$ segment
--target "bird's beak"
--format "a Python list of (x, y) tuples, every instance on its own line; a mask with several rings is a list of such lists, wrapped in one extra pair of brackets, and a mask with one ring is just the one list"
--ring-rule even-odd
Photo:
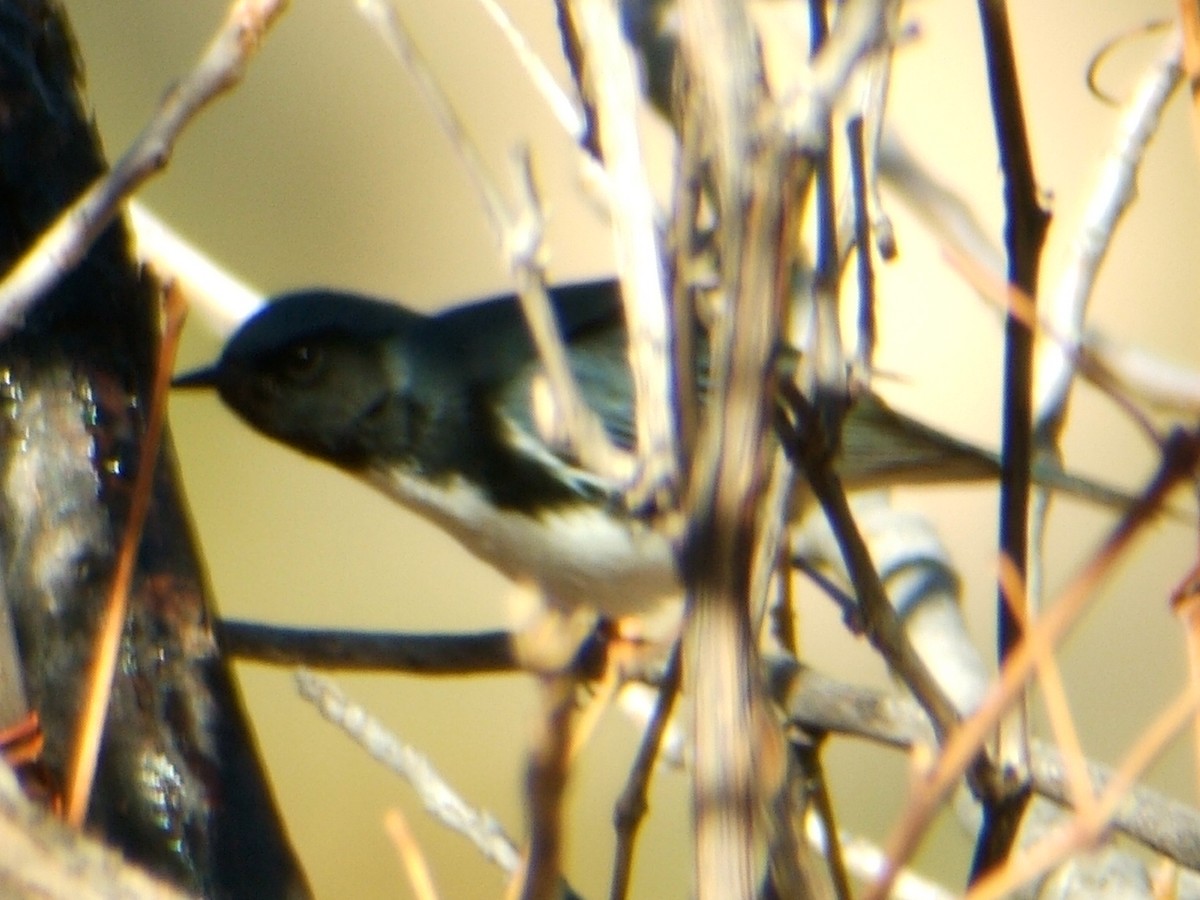
[(201, 388), (213, 388), (217, 386), (219, 370), (216, 365), (193, 370), (174, 377), (171, 383), (174, 388), (194, 389)]

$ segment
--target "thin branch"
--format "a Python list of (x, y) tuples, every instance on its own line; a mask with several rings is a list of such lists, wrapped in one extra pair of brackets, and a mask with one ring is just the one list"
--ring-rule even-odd
[[(882, 745), (908, 751), (917, 746), (931, 747), (935, 738), (927, 718), (913, 701), (889, 691), (849, 684), (801, 667), (792, 659), (777, 657), (767, 661), (772, 697), (783, 706), (788, 720), (801, 728), (865, 739)], [(1200, 869), (1200, 811), (1151, 789), (1137, 786), (1113, 815), (1111, 825), (1127, 836), (1189, 868)], [(1070, 802), (1069, 778), (1062, 752), (1052, 744), (1036, 740), (1032, 741), (1031, 776), (1033, 789), (1040, 795), (1066, 808)], [(1093, 762), (1088, 763), (1088, 780), (1102, 791), (1113, 778), (1113, 769)]]
[(1193, 136), (1195, 140), (1197, 152), (1200, 152), (1200, 3), (1195, 0), (1177, 0), (1183, 47), (1183, 61), (1187, 76), (1190, 99), (1190, 108)]
[(633, 473), (631, 459), (611, 443), (598, 416), (588, 407), (572, 374), (546, 289), (542, 260), (542, 218), (527, 154), (519, 152), (515, 169), (521, 208), (512, 213), (489, 175), (483, 160), (390, 0), (357, 0), (360, 11), (411, 74), (424, 99), (461, 162), (482, 203), (489, 222), (507, 262), (516, 277), (521, 306), (545, 369), (556, 412), (561, 420), (569, 447), (587, 468), (617, 483), (626, 483)]
[(55, 220), (0, 284), (0, 338), (19, 326), (32, 304), (84, 258), (89, 247), (118, 212), (123, 202), (146, 180), (166, 166), (180, 133), (208, 103), (240, 82), (253, 55), (270, 27), (285, 10), (288, 0), (237, 0), (199, 62), (164, 98), (150, 122), (108, 174), (101, 177)]
[[(741, 900), (753, 896), (760, 876), (759, 809), (762, 798), (757, 733), (769, 717), (763, 712), (750, 615), (753, 556), (762, 528), (759, 503), (770, 461), (771, 359), (784, 315), (784, 296), (795, 254), (795, 198), (807, 183), (812, 167), (790, 155), (784, 134), (755, 132), (762, 96), (762, 74), (753, 30), (744, 5), (730, 0), (682, 0), (680, 10), (687, 93), (678, 118), (686, 135), (694, 117), (706, 158), (694, 160), (714, 188), (722, 304), (713, 332), (708, 411), (697, 439), (685, 509), (688, 523), (681, 566), (688, 591), (688, 616), (685, 637), (685, 680), (695, 694), (693, 795), (695, 886), (701, 899)], [(701, 172), (683, 172), (682, 179), (701, 178)]]
[(973, 209), (954, 188), (928, 169), (922, 161), (917, 159), (895, 135), (887, 135), (879, 149), (877, 160), (880, 177), (907, 208), (941, 243), (953, 249), (955, 256), (974, 262), (976, 268), (986, 271), (999, 281), (995, 273), (1002, 271), (1002, 257), (992, 235), (980, 220)]
[(1075, 853), (1095, 848), (1102, 839), (1113, 815), (1137, 779), (1163, 750), (1172, 737), (1184, 727), (1200, 706), (1200, 695), (1189, 685), (1147, 728), (1108, 783), (1098, 800), (1095, 815), (1077, 813), (1033, 846), (1009, 858), (1004, 865), (980, 878), (966, 895), (969, 900), (991, 900), (1011, 896), (1015, 889), (1034, 880)]
[[(1161, 381), (1170, 374), (1152, 367), (1153, 376), (1141, 370), (1136, 361), (1144, 358), (1138, 353), (1124, 353), (1095, 338), (1062, 335), (1038, 315), (1032, 300), (1023, 292), (1002, 282), (975, 260), (960, 255), (955, 247), (946, 247), (946, 254), (951, 264), (980, 295), (1055, 343), (1072, 358), (1077, 373), (1098, 388), (1116, 404), (1154, 445), (1161, 448), (1162, 438), (1157, 429), (1143, 411), (1133, 395), (1141, 396), (1146, 392), (1165, 400), (1171, 391)], [(1184, 400), (1177, 394), (1170, 399)], [(1176, 385), (1186, 390), (1188, 384)]]
[(1019, 577), (1007, 559), (1000, 561), (1000, 583), (1006, 600), (1021, 623), (1023, 632), (1029, 634), (1029, 644), (1034, 655), (1037, 677), (1053, 736), (1066, 764), (1068, 793), (1072, 807), (1081, 814), (1094, 814), (1096, 804), (1091, 784), (1086, 771), (1086, 760), (1078, 731), (1071, 716), (1060, 667), (1051, 646), (1039, 640), (1040, 632), (1030, 632), (1026, 619), (1029, 609)]
[(525, 786), (529, 819), (529, 848), (519, 877), (520, 893), (521, 900), (554, 900), (560, 884), (563, 855), (562, 808), (568, 774), (571, 745), (571, 722), (575, 704), (576, 680), (567, 673), (542, 677), (540, 685), (543, 707), (536, 738), (527, 763)]
[(521, 660), (512, 634), (503, 630), (470, 634), (404, 634), (292, 628), (223, 619), (217, 626), (218, 640), (223, 652), (240, 659), (274, 665), (297, 666), (353, 671), (389, 671), (434, 676), (457, 676), (521, 671)]
[(681, 673), (681, 648), (678, 641), (673, 648), (663, 675), (656, 704), (644, 731), (639, 748), (614, 809), (614, 823), (617, 840), (609, 895), (612, 900), (623, 900), (628, 894), (632, 871), (633, 856), (638, 830), (647, 810), (647, 792), (658, 758), (663, 737), (668, 725), (680, 687)]
[(663, 489), (673, 492), (679, 481), (680, 450), (671, 403), (673, 359), (669, 343), (669, 311), (664, 282), (662, 241), (656, 221), (657, 209), (643, 156), (638, 117), (638, 88), (634, 61), (622, 34), (616, 0), (572, 0), (568, 5), (583, 51), (583, 86), (595, 109), (600, 149), (609, 180), (614, 243), (629, 340), (628, 350), (634, 389), (633, 405), (640, 487), (648, 500)]
[[(1073, 244), (1071, 254), (1057, 286), (1047, 316), (1055, 333), (1065, 335), (1080, 334), (1084, 329), (1086, 313), (1101, 266), (1113, 242), (1117, 228), (1136, 197), (1136, 177), (1152, 137), (1157, 133), (1165, 106), (1177, 87), (1182, 77), (1179, 33), (1173, 33), (1144, 75), (1122, 115)], [(1074, 367), (1068, 353), (1053, 341), (1040, 361), (1039, 378), (1040, 389), (1036, 409), (1036, 430), (1040, 446), (1056, 445), (1064, 422)]]
[(1125, 403), (1140, 402), (1157, 409), (1193, 418), (1200, 415), (1200, 371), (1171, 363), (1142, 348), (1120, 345), (1097, 332), (1085, 335), (1078, 349), (1076, 364), (1084, 377), (1110, 395), (1119, 393)]
[[(1050, 215), (1040, 207), (1024, 112), (1006, 0), (976, 0), (982, 32), (997, 147), (1004, 184), (1005, 240), (1008, 282), (1036, 301), (1038, 268)], [(1028, 570), (1028, 540), (1032, 447), (1033, 333), (1021, 320), (1009, 313), (1005, 318), (999, 524), (999, 554), (1013, 563), (1023, 582)], [(978, 836), (970, 877), (971, 882), (1008, 856), (1024, 806), (1022, 781), (1028, 737), (1027, 711), (1023, 702), (1002, 725), (999, 740), (1001, 763), (998, 771), (1017, 774), (984, 787), (984, 824)], [(1011, 612), (997, 586), (997, 656), (1002, 663), (1022, 637), (1020, 622)]]
[[(1172, 608), (1183, 630), (1188, 663), (1188, 681), (1193, 691), (1200, 695), (1200, 563), (1196, 564), (1172, 594)], [(1193, 719), (1192, 749), (1193, 755), (1194, 775), (1200, 774), (1200, 716)]]
[[(872, 54), (857, 75), (858, 89), (849, 92), (851, 109), (847, 117), (848, 125), (858, 120), (862, 132), (863, 180), (867, 201), (860, 206), (853, 196), (857, 188), (852, 179), (849, 191), (844, 189), (838, 206), (839, 256), (844, 264), (857, 243), (857, 234), (860, 227), (873, 234), (875, 246), (883, 260), (893, 260), (897, 253), (894, 227), (882, 201), (880, 192), (883, 122), (890, 82), (895, 43), (894, 38)], [(899, 2), (888, 5), (888, 32), (899, 33)], [(851, 135), (850, 140), (851, 152), (858, 141)], [(851, 161), (852, 178), (859, 165)], [(857, 222), (858, 216), (865, 217), (862, 225)]]
[(412, 832), (404, 815), (396, 808), (385, 814), (384, 827), (401, 861), (412, 893), (416, 900), (438, 900), (438, 896), (427, 860)]
[[(853, 893), (850, 884), (846, 858), (828, 779), (821, 754), (824, 748), (823, 732), (815, 739), (810, 737), (811, 733), (791, 738), (791, 750), (796, 762), (795, 776), (802, 777), (803, 783), (797, 787), (808, 795), (807, 809), (800, 811), (800, 822), (814, 820), (818, 822), (824, 838), (821, 849), (837, 900), (851, 900)], [(786, 896), (798, 896), (792, 892)]]
[[(978, 710), (955, 730), (941, 752), (932, 771), (914, 783), (910, 799), (886, 846), (891, 865), (870, 888), (867, 898), (883, 900), (892, 876), (910, 857), (926, 827), (947, 794), (964, 774), (986, 739), (1024, 687), (1037, 661), (1027, 637), (1015, 647), (1001, 671), (1000, 679), (987, 694)], [(1040, 632), (1039, 639), (1055, 647), (1088, 606), (1092, 595), (1161, 504), (1167, 493), (1182, 480), (1190, 479), (1200, 461), (1200, 435), (1179, 432), (1169, 441), (1158, 473), (1140, 501), (1125, 514), (1093, 557), (1062, 593), (1057, 602), (1032, 626)]]
[[(544, 62), (533, 48), (525, 34), (517, 27), (505, 9), (495, 0), (477, 0), (506, 40), (534, 86), (545, 102), (556, 120), (577, 145), (585, 138), (586, 124), (580, 98), (561, 87)], [(594, 157), (585, 153), (586, 157), (594, 161)]]
[(854, 239), (858, 293), (857, 338), (855, 357), (855, 367), (860, 378), (867, 379), (872, 370), (877, 334), (875, 304), (875, 278), (872, 260), (871, 221), (869, 207), (870, 183), (866, 160), (867, 150), (865, 143), (862, 118), (856, 117), (847, 124), (847, 140), (849, 148), (854, 217)]
[(887, 44), (890, 39), (889, 31), (896, 0), (848, 0), (840, 5), (836, 22), (821, 50), (814, 57), (801, 82), (790, 97), (785, 97), (786, 113), (785, 126), (792, 136), (797, 148), (809, 152), (824, 152), (827, 148), (824, 142), (825, 124), (831, 116), (833, 107), (858, 67), (872, 51)]
[(186, 239), (139, 201), (133, 198), (127, 205), (128, 222), (132, 228), (139, 262), (152, 265), (161, 280), (174, 282), (185, 296), (193, 318), (197, 312), (218, 335), (226, 337), (264, 304), (263, 294), (241, 281)]
[(165, 287), (163, 331), (150, 399), (149, 414), (141, 440), (138, 465), (127, 515), (106, 604), (103, 613), (103, 624), (97, 634), (78, 731), (73, 742), (70, 767), (66, 776), (65, 819), (77, 827), (82, 827), (88, 809), (122, 636), (126, 625), (130, 589), (147, 514), (149, 510), (154, 474), (157, 464), (175, 355), (186, 312), (186, 303), (172, 284)]
[(858, 608), (867, 637), (914, 694), (932, 718), (940, 737), (949, 735), (958, 721), (957, 711), (914, 648), (887, 596), (868, 549), (847, 502), (844, 489), (832, 467), (828, 454), (821, 451), (821, 430), (812, 409), (793, 387), (783, 385), (785, 393), (801, 420), (793, 428), (795, 436), (789, 441), (832, 528), (857, 596)]
[[(819, 134), (817, 146), (824, 149), (812, 151), (815, 170), (815, 188), (816, 250), (811, 282), (811, 295), (806, 306), (808, 317), (807, 340), (796, 380), (824, 423), (839, 422), (847, 404), (848, 389), (846, 360), (841, 330), (839, 308), (839, 282), (841, 271), (838, 243), (834, 169), (832, 146), (832, 122), (827, 118), (811, 125)], [(829, 36), (825, 3), (809, 3), (811, 54), (814, 59), (820, 54)]]
[[(863, 838), (843, 833), (839, 837), (839, 843), (842, 848), (849, 869), (862, 881), (868, 882), (874, 878), (885, 863), (884, 854), (879, 847)], [(952, 892), (907, 869), (898, 874), (889, 900), (952, 900), (960, 895), (956, 892)]]
[(468, 805), (440, 775), (427, 758), (392, 734), (362, 708), (353, 702), (330, 680), (302, 670), (296, 674), (297, 687), (302, 697), (315, 705), (321, 715), (352, 738), (376, 760), (406, 780), (416, 791), (427, 812), (444, 825), (468, 838), (487, 860), (495, 864), (509, 877), (515, 873), (520, 863), (520, 854), (495, 818)]

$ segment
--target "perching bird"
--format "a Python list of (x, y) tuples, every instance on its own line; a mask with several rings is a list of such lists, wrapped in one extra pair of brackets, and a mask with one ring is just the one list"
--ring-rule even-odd
[[(564, 608), (589, 607), (612, 617), (638, 612), (679, 594), (680, 584), (669, 542), (656, 529), (624, 511), (617, 489), (562, 458), (541, 436), (534, 420), (533, 392), (541, 368), (515, 296), (500, 296), (427, 316), (388, 302), (336, 291), (314, 290), (283, 295), (253, 316), (232, 336), (215, 365), (176, 378), (177, 388), (214, 387), (227, 405), (259, 432), (357, 475), (445, 529), (474, 554), (518, 582), (536, 584), (552, 604)], [(999, 471), (995, 456), (896, 413), (871, 393), (858, 397), (845, 422), (837, 468), (848, 488), (993, 478)], [(615, 281), (603, 280), (553, 288), (552, 303), (579, 388), (617, 446), (629, 449), (633, 444), (632, 388), (620, 302)], [(1039, 480), (1111, 505), (1129, 503), (1123, 496), (1056, 471), (1034, 473)]]

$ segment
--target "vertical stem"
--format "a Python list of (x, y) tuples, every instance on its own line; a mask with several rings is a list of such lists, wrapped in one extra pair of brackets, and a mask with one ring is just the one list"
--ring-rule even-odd
[[(1006, 215), (1005, 236), (1009, 284), (1036, 299), (1038, 267), (1049, 216), (1039, 205), (1017, 74), (1007, 9), (1004, 0), (979, 0), (978, 5), (983, 35), (994, 122), (1003, 177)], [(1032, 333), (1010, 312), (1005, 323), (1004, 387), (1000, 492), (1000, 554), (1011, 562), (1024, 582), (1028, 561), (1027, 532), (1032, 442)], [(971, 874), (972, 882), (1008, 854), (1025, 803), (1024, 790), (998, 785), (993, 802), (984, 803), (984, 825), (977, 843)], [(998, 653), (1003, 662), (1023, 635), (1018, 620), (999, 595), (997, 601)]]

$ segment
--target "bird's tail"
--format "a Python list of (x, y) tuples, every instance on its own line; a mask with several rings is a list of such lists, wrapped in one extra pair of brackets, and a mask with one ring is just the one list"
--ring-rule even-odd
[[(892, 409), (876, 396), (865, 393), (855, 400), (844, 425), (838, 469), (848, 487), (854, 489), (903, 485), (944, 484), (997, 479), (1000, 473), (999, 458), (995, 454), (941, 432)], [(1035, 484), (1119, 511), (1128, 510), (1138, 499), (1133, 495), (1092, 480), (1069, 474), (1053, 459), (1039, 459), (1034, 462), (1032, 476)]]

